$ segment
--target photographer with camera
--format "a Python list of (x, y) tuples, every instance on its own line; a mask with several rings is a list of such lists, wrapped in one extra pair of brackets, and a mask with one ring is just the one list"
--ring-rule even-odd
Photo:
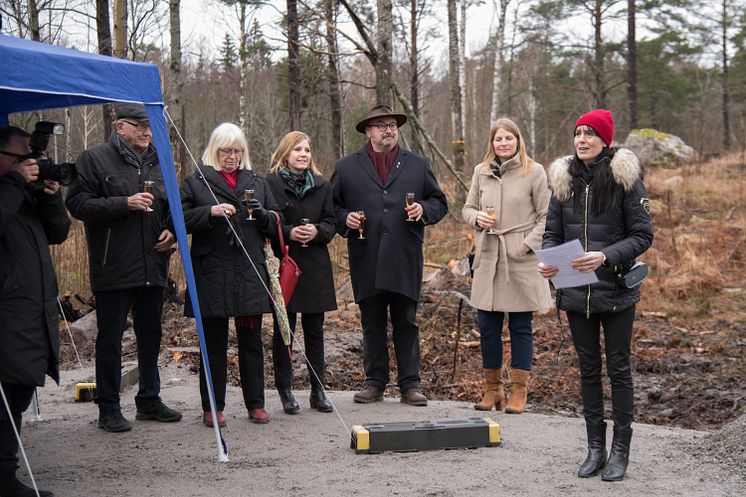
[[(32, 151), (29, 145), (30, 134), (17, 127), (5, 126), (0, 128), (0, 382), (3, 399), (0, 403), (0, 497), (36, 497), (36, 491), (16, 479), (19, 443), (13, 428), (13, 423), (20, 434), (23, 413), (29, 406), (36, 386), (43, 386), (47, 374), (59, 384), (58, 355), (59, 347), (56, 279), (48, 244), (61, 244), (67, 237), (71, 224), (62, 200), (59, 183), (48, 179), (42, 181), (39, 188), (31, 188), (30, 184), (39, 180), (39, 167), (36, 160), (28, 157)], [(52, 492), (40, 491), (39, 496), (52, 496)]]
[(98, 426), (109, 432), (124, 432), (132, 429), (132, 424), (122, 415), (120, 403), (122, 337), (128, 314), (132, 308), (139, 372), (139, 390), (135, 398), (137, 412), (136, 419), (175, 422), (183, 418), (181, 413), (166, 406), (160, 399), (160, 381), (157, 364), (162, 334), (161, 324), (164, 288), (167, 284), (168, 262), (175, 238), (169, 227), (169, 210), (160, 169), (154, 147), (150, 143), (152, 135), (146, 111), (142, 104), (119, 103), (115, 105), (116, 116), (115, 129), (108, 142), (84, 151), (77, 161), (78, 178), (67, 195), (66, 205), (74, 217), (84, 221), (88, 245), (91, 288), (95, 296), (98, 327), (96, 343), (96, 387), (95, 400), (99, 408)]

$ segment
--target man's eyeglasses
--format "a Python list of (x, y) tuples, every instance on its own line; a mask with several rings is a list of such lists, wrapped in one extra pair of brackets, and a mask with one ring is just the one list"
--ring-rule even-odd
[(232, 155), (234, 155), (237, 157), (242, 155), (243, 151), (243, 150), (239, 149), (225, 148), (218, 148), (219, 152), (223, 155), (229, 157)]
[(21, 159), (25, 159), (29, 157), (26, 155), (17, 154), (0, 150), (0, 154), (7, 156), (16, 158)]
[(150, 129), (150, 125), (149, 122), (138, 122), (122, 119), (122, 121), (135, 127), (139, 130), (145, 131), (144, 130)]
[(385, 132), (388, 128), (392, 131), (394, 131), (398, 129), (398, 125), (395, 121), (394, 123), (384, 123), (372, 124), (369, 126), (377, 128), (380, 132)]

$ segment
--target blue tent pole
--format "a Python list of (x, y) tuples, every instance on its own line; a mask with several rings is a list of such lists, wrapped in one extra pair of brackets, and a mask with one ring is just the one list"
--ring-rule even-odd
[(228, 461), (227, 453), (220, 434), (220, 429), (217, 420), (215, 399), (201, 315), (192, 265), (189, 250), (189, 246), (183, 214), (175, 168), (171, 151), (163, 105), (145, 105), (153, 134), (153, 140), (158, 156), (178, 245), (187, 284), (187, 288), (192, 303), (200, 344), (213, 420), (219, 463)]

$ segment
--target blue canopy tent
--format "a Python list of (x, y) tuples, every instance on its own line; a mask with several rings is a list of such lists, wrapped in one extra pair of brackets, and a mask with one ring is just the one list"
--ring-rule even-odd
[[(8, 124), (8, 114), (54, 108), (115, 102), (137, 102), (145, 104), (153, 135), (153, 141), (159, 160), (191, 301), (195, 304), (194, 310), (203, 358), (207, 360), (203, 329), (174, 164), (170, 146), (159, 73), (156, 65), (133, 62), (7, 36), (0, 34), (0, 125)], [(223, 461), (227, 458), (216, 422), (215, 429), (219, 460)], [(214, 410), (214, 398), (210, 386), (211, 400)], [(209, 367), (205, 367), (210, 385)]]

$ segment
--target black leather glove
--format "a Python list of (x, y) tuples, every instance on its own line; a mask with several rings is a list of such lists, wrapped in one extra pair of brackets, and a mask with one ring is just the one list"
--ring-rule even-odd
[(263, 207), (258, 199), (253, 199), (247, 202), (247, 207), (253, 209), (252, 215), (256, 218), (257, 221), (264, 222), (267, 218), (268, 214), (266, 209)]

